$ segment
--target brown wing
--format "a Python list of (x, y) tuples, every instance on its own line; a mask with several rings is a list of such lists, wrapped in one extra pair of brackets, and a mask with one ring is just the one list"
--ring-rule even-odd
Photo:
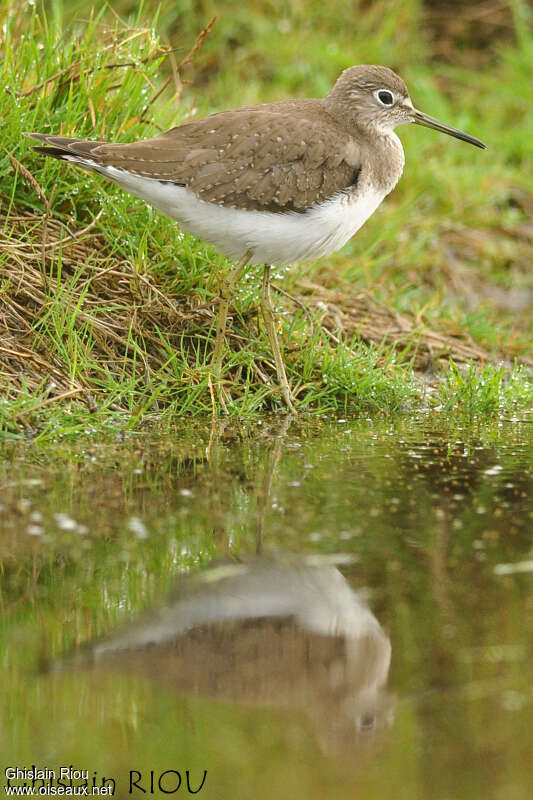
[(226, 206), (269, 211), (300, 210), (327, 199), (342, 190), (355, 184), (360, 167), (358, 146), (318, 105), (319, 101), (291, 101), (283, 103), (252, 107), (224, 112), (179, 126), (158, 137), (129, 144), (103, 144), (50, 136), (34, 135), (48, 144), (40, 151), (60, 158), (66, 155), (92, 160), (102, 167), (111, 166), (127, 170), (138, 175), (185, 185), (203, 200)]

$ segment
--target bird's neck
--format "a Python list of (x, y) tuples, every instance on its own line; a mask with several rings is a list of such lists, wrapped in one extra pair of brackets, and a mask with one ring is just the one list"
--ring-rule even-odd
[(405, 162), (404, 151), (399, 137), (393, 131), (375, 132), (369, 133), (359, 139), (362, 143), (367, 156), (364, 160), (366, 165), (366, 180), (385, 194), (391, 192), (398, 182), (402, 174)]

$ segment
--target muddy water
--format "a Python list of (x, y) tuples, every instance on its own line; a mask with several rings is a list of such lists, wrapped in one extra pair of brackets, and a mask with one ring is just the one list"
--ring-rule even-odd
[[(239, 423), (188, 426), (168, 432), (88, 434), (74, 442), (4, 445), (0, 470), (0, 538), (1, 580), (0, 659), (3, 690), (0, 696), (0, 786), (34, 786), (41, 794), (105, 786), (118, 797), (189, 796), (234, 800), (273, 798), (518, 799), (531, 797), (533, 774), (533, 418), (503, 419), (458, 426), (433, 415), (414, 419)], [(4, 770), (26, 770), (8, 781)]]

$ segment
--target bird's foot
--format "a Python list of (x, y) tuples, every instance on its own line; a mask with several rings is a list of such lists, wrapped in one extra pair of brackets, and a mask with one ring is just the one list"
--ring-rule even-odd
[(231, 405), (231, 397), (224, 387), (222, 381), (220, 374), (210, 372), (208, 376), (208, 382), (211, 399), (212, 409), (212, 417), (215, 418), (219, 415), (219, 408), (223, 415), (229, 415), (228, 405)]
[(286, 385), (280, 384), (279, 389), (281, 393), (284, 402), (288, 410), (291, 415), (296, 415), (297, 411), (294, 404), (296, 403), (294, 396), (291, 391), (288, 383), (284, 384)]

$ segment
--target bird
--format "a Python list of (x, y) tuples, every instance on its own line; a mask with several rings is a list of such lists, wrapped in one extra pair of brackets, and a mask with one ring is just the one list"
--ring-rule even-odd
[(261, 309), (275, 364), (279, 390), (289, 413), (296, 413), (295, 401), (289, 385), (277, 335), (270, 290), (271, 266), (289, 266), (327, 256), (341, 248), (357, 232), (396, 185), (403, 172), (405, 157), (395, 127), (411, 123), (437, 130), (485, 150), (485, 143), (415, 108), (404, 80), (388, 67), (376, 65), (356, 65), (343, 70), (326, 97), (287, 99), (223, 111), (185, 122), (157, 136), (128, 143), (105, 142), (33, 132), (25, 134), (41, 143), (32, 150), (101, 175), (179, 223), (181, 229), (207, 241), (236, 264), (222, 277), (215, 338), (210, 367), (221, 410), (227, 413), (228, 396), (222, 384), (222, 361), (228, 312), (237, 283), (249, 265), (264, 264)]

